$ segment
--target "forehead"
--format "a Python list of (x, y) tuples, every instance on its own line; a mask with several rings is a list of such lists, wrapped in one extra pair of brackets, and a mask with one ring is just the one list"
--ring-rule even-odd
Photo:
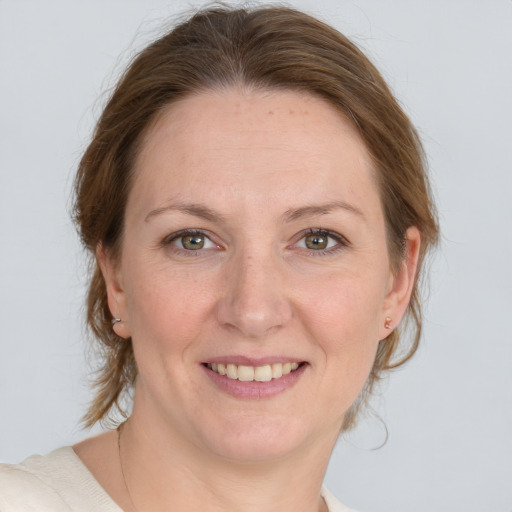
[(309, 94), (292, 91), (224, 89), (195, 94), (170, 105), (157, 118), (144, 137), (135, 167), (135, 194), (150, 202), (157, 202), (178, 194), (192, 197), (196, 201), (206, 196), (211, 202), (253, 202), (278, 204), (284, 201), (308, 202), (345, 200), (349, 198), (360, 201), (369, 195), (379, 202), (370, 156), (361, 138), (353, 126), (339, 111), (322, 99)]

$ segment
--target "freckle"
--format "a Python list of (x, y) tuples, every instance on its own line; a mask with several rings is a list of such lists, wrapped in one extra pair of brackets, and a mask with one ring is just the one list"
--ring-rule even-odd
[(268, 112), (269, 115), (273, 115), (274, 113), (272, 110)]
[(290, 110), (289, 112), (292, 116), (295, 112), (294, 110)]

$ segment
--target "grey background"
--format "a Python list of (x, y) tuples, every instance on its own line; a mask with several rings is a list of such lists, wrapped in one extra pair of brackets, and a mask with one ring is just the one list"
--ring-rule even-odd
[[(512, 261), (512, 122), (512, 2), (508, 0), (364, 0), (294, 1), (289, 4), (305, 9), (337, 27), (361, 45), (380, 68), (422, 134), (429, 157), (443, 231), (443, 243), (432, 265), (432, 279), (422, 348), (410, 365), (392, 375), (373, 404), (390, 432), (385, 447), (375, 450), (385, 437), (381, 421), (370, 416), (359, 429), (338, 444), (325, 481), (340, 499), (361, 512), (512, 511)], [(82, 318), (85, 264), (69, 215), (71, 178), (108, 90), (132, 53), (159, 34), (168, 17), (200, 2), (123, 0), (51, 1), (0, 0), (0, 461), (16, 461), (86, 437), (78, 422), (90, 397), (87, 380), (86, 345)]]

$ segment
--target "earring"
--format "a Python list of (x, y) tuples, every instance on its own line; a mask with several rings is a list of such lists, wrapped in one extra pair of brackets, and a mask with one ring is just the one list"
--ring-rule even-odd
[(125, 337), (123, 335), (122, 337), (118, 329), (122, 324), (122, 320), (121, 319), (116, 317), (112, 319), (112, 328), (115, 334), (120, 337), (123, 338)]
[(391, 327), (392, 318), (390, 317), (386, 317), (384, 326), (386, 330), (387, 329), (390, 329)]

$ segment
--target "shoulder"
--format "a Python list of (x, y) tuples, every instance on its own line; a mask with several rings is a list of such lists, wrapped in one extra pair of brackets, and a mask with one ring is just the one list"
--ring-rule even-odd
[(45, 456), (35, 455), (18, 465), (0, 464), (0, 512), (51, 512), (86, 511), (94, 510), (104, 512), (116, 512), (121, 511), (110, 499), (81, 462), (71, 447), (65, 447), (54, 451)]
[(51, 510), (57, 512), (71, 511), (52, 484), (52, 473), (44, 470), (44, 457), (38, 456), (32, 456), (23, 463), (18, 465), (0, 464), (0, 512), (22, 512), (34, 510)]
[(350, 509), (344, 505), (340, 501), (339, 503), (338, 499), (323, 485), (321, 493), (327, 505), (329, 512), (357, 512), (352, 509)]

